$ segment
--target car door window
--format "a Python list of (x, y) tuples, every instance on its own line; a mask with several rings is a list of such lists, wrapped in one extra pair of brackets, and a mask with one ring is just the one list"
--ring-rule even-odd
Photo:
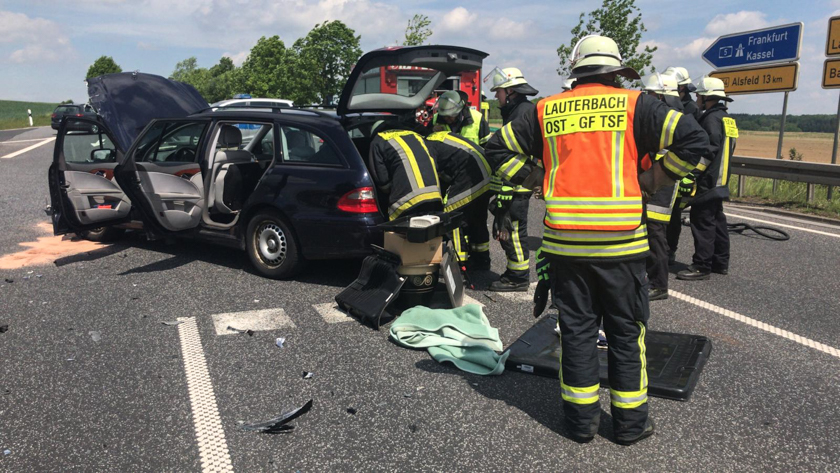
[(65, 125), (65, 133), (62, 145), (62, 149), (66, 163), (114, 163), (117, 158), (116, 147), (106, 134), (102, 133), (98, 126), (92, 122), (70, 119)]
[(289, 127), (283, 126), (281, 130), (283, 149), (283, 161), (289, 163), (309, 164), (320, 165), (341, 165), (342, 163), (340, 158), (333, 148), (326, 140), (319, 136), (306, 130), (293, 127)]
[(169, 122), (156, 122), (148, 132), (143, 136), (135, 154), (135, 161), (140, 162), (196, 162), (196, 149), (206, 126), (206, 122)]

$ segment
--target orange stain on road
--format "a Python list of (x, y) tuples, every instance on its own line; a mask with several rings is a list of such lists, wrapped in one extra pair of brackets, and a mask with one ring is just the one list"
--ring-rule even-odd
[[(22, 251), (0, 256), (0, 269), (17, 269), (30, 266), (35, 266), (52, 264), (56, 259), (86, 252), (105, 247), (108, 245), (65, 235), (66, 236), (49, 236), (41, 237), (33, 242), (23, 242), (18, 245), (29, 248)], [(52, 226), (45, 221), (36, 226), (46, 233), (52, 233)]]

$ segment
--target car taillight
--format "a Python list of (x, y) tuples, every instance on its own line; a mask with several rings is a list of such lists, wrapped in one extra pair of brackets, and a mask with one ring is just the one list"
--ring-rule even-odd
[(375, 213), (379, 212), (375, 197), (374, 191), (372, 187), (361, 187), (353, 190), (343, 195), (338, 201), (337, 208), (343, 211), (353, 213)]
[(74, 115), (77, 117), (83, 117), (83, 114), (78, 113)]
[(51, 116), (51, 118), (55, 118), (56, 116), (56, 115), (54, 112)]

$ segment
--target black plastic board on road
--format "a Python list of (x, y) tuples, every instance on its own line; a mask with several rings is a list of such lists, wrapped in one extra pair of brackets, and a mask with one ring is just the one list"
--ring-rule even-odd
[(455, 261), (454, 254), (451, 243), (445, 245), (446, 251), (444, 252), (440, 266), (441, 276), (443, 278), (448, 295), (453, 308), (461, 307), (463, 305), (464, 289), (464, 283), (458, 263)]
[[(695, 388), (704, 365), (710, 354), (712, 347), (711, 341), (704, 336), (648, 331), (645, 339), (649, 385), (648, 395), (673, 400), (687, 401)], [(508, 348), (510, 354), (505, 365), (506, 369), (558, 379), (559, 375), (560, 339), (554, 331), (557, 316), (553, 314), (542, 319), (527, 331)], [(608, 351), (599, 349), (601, 387), (608, 387)]]
[(386, 308), (398, 298), (401, 289), (405, 282), (405, 277), (399, 275), (397, 271), (400, 261), (398, 256), (379, 248), (374, 248), (377, 254), (365, 258), (358, 278), (334, 298), (340, 309), (357, 318), (362, 322), (370, 325), (377, 329), (380, 327), (382, 315)]

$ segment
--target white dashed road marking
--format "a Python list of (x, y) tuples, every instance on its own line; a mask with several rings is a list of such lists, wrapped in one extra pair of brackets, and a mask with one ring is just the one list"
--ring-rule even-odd
[(25, 148), (9, 154), (4, 156), (0, 159), (9, 159), (25, 153), (46, 144), (55, 140), (55, 137), (51, 137), (40, 142)]
[(19, 143), (28, 142), (41, 141), (45, 139), (46, 138), (38, 138), (36, 139), (15, 140), (9, 141), (0, 141), (0, 144), (8, 144)]
[(215, 329), (217, 335), (234, 335), (239, 333), (227, 328), (230, 327), (240, 330), (264, 331), (275, 330), (288, 327), (295, 328), (295, 324), (286, 314), (282, 308), (269, 309), (216, 314), (211, 316), (213, 320)]
[(178, 327), (186, 378), (202, 472), (233, 472), (232, 464), (219, 414), (215, 396), (195, 318), (178, 318), (182, 323)]
[(793, 333), (723, 308), (675, 291), (669, 289), (669, 295), (724, 316), (779, 336), (793, 341), (800, 344), (828, 354), (840, 359), (840, 350), (835, 348), (798, 335)]
[(735, 214), (729, 212), (725, 212), (726, 215), (736, 218), (748, 220), (780, 227), (793, 229), (817, 234), (834, 237), (836, 238), (840, 238), (840, 234), (826, 232), (784, 224), (776, 222), (758, 219)]

